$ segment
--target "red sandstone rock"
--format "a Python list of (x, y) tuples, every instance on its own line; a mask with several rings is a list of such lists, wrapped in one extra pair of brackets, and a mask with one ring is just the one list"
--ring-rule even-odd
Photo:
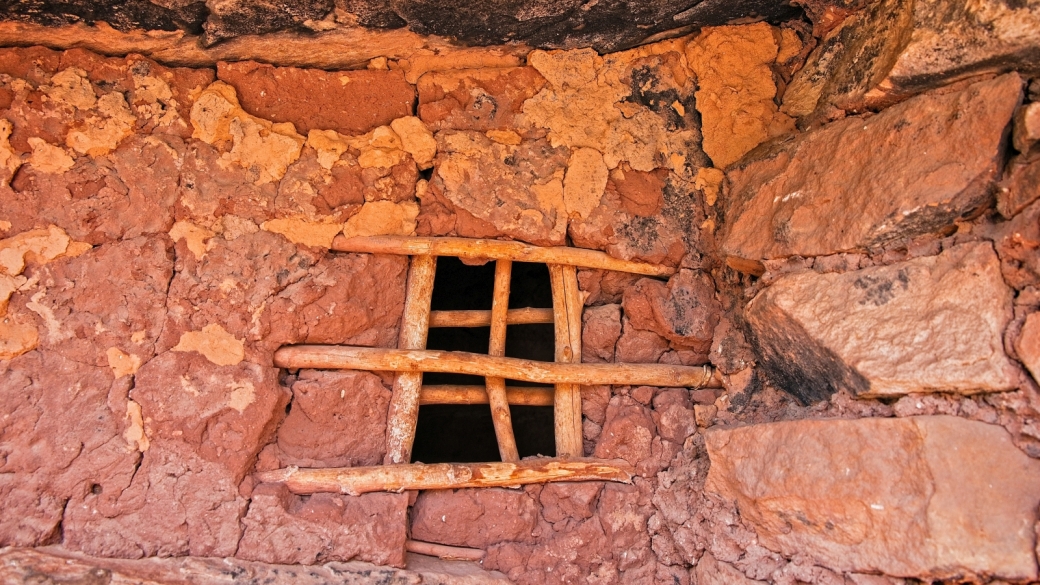
[(726, 314), (721, 316), (720, 320), (713, 333), (710, 360), (712, 364), (725, 374), (732, 374), (747, 368), (754, 360), (752, 349), (745, 336), (742, 326), (737, 323), (732, 315)]
[(500, 144), (475, 131), (438, 132), (438, 153), (435, 165), (436, 171), (429, 185), (430, 194), (434, 199), (423, 198), (424, 215), (429, 201), (443, 207), (444, 211), (434, 210), (434, 213), (455, 213), (454, 223), (427, 219), (428, 224), (453, 229), (451, 233), (434, 233), (430, 235), (457, 235), (467, 237), (508, 237), (539, 245), (563, 245), (566, 233), (567, 219), (563, 201), (563, 173), (570, 156), (565, 148), (552, 148), (544, 139), (524, 141), (517, 145)]
[(998, 261), (988, 242), (956, 246), (936, 256), (918, 258), (901, 263), (840, 274), (819, 274), (808, 272), (785, 276), (757, 296), (746, 310), (747, 320), (756, 337), (760, 364), (772, 382), (807, 403), (824, 399), (841, 388), (860, 396), (895, 396), (915, 392), (951, 392), (967, 394), (1012, 390), (1019, 384), (1019, 374), (1003, 351), (1003, 332), (1011, 318), (1012, 293), (1001, 278)]
[(1030, 371), (1034, 379), (1040, 381), (1040, 313), (1032, 313), (1026, 319), (1019, 336), (1015, 343), (1015, 348), (1020, 359)]
[(295, 465), (303, 467), (345, 467), (378, 465), (382, 463), (386, 447), (385, 435), (387, 410), (391, 393), (374, 374), (366, 372), (346, 372), (302, 370), (298, 381), (292, 385), (293, 397), (292, 408), (277, 432), (277, 445), (280, 452), (280, 467)]
[(694, 571), (697, 585), (755, 585), (763, 582), (749, 579), (740, 571), (730, 564), (718, 562), (710, 553), (705, 553), (698, 562)]
[(386, 125), (396, 118), (412, 115), (412, 105), (415, 99), (415, 91), (400, 71), (355, 70), (349, 71), (327, 71), (289, 67), (279, 67), (249, 61), (232, 63), (218, 62), (217, 77), (235, 87), (242, 106), (250, 114), (276, 122), (292, 122), (299, 133), (305, 135), (312, 129), (334, 130), (346, 135), (363, 134), (379, 126)]
[(411, 517), (411, 534), (413, 539), (435, 543), (484, 549), (491, 545), (503, 542), (535, 542), (540, 533), (539, 526), (539, 509), (536, 490), (533, 495), (528, 489), (512, 490), (493, 488), (421, 492), (412, 508)]
[(611, 304), (586, 308), (582, 316), (582, 362), (610, 362), (614, 361), (615, 346), (621, 334), (621, 305)]
[(419, 102), (417, 115), (434, 131), (446, 130), (507, 131), (519, 131), (518, 115), (522, 112), (523, 102), (538, 93), (547, 82), (533, 67), (510, 68), (467, 69), (430, 72), (419, 78), (417, 85)]
[(635, 466), (638, 474), (644, 477), (650, 477), (666, 467), (678, 449), (678, 445), (663, 440), (658, 436), (656, 425), (649, 409), (628, 397), (614, 396), (608, 406), (601, 436), (595, 450), (595, 456), (608, 459), (621, 458)]
[(1004, 180), (1000, 183), (997, 193), (997, 210), (1006, 218), (1011, 219), (1034, 201), (1040, 197), (1040, 191), (1037, 187), (1040, 183), (1040, 152), (1031, 156), (1016, 157), (1008, 166)]
[(127, 424), (125, 420), (129, 379), (114, 380), (110, 369), (80, 362), (55, 352), (37, 350), (9, 360), (0, 361), (0, 461), (0, 546), (32, 546), (60, 540), (69, 529), (65, 504), (73, 494), (89, 493), (93, 490), (116, 494), (132, 478), (139, 455), (123, 436)]
[(987, 231), (991, 232), (1001, 263), (1001, 272), (1006, 282), (1014, 288), (1019, 289), (1040, 284), (1040, 254), (1036, 254), (1040, 246), (1040, 202), (1034, 202), (1023, 210), (1010, 221), (990, 227)]
[(673, 265), (678, 265), (689, 249), (696, 248), (701, 224), (705, 218), (699, 194), (677, 176), (659, 169), (648, 173), (636, 171), (612, 172), (600, 203), (584, 220), (576, 219), (570, 222), (569, 234), (577, 246), (603, 250), (618, 258)]
[(622, 302), (624, 290), (642, 277), (638, 275), (612, 271), (598, 270), (578, 270), (579, 289), (586, 294), (585, 305), (590, 306)]
[(674, 388), (661, 390), (653, 399), (653, 409), (652, 416), (657, 428), (658, 433), (662, 438), (677, 444), (682, 445), (688, 437), (697, 432), (697, 422), (694, 415), (694, 406), (691, 401), (687, 390)]
[(38, 269), (30, 269), (30, 276), (39, 281), (38, 285), (12, 297), (11, 310), (33, 317), (40, 336), (40, 347), (59, 352), (66, 358), (107, 369), (110, 364), (108, 353), (111, 348), (116, 348), (140, 364), (154, 356), (154, 344), (162, 329), (167, 289), (174, 268), (168, 243), (158, 238), (135, 238), (96, 247), (75, 258), (50, 263)]
[[(868, 118), (848, 118), (803, 135), (728, 172), (731, 189), (721, 241), (722, 252), (733, 258), (756, 261), (793, 255), (814, 256), (861, 249), (947, 228), (958, 218), (987, 201), (990, 184), (1000, 171), (1000, 146), (1005, 129), (1021, 96), (1021, 78), (1013, 74), (974, 84), (958, 92), (924, 94)], [(820, 168), (818, 153), (827, 152), (830, 164)]]
[(626, 317), (623, 321), (622, 334), (615, 345), (616, 351), (615, 358), (618, 363), (656, 363), (669, 350), (668, 341), (655, 332), (636, 329)]
[(896, 419), (827, 420), (790, 422), (714, 431), (707, 434), (707, 447), (712, 462), (706, 489), (737, 501), (743, 519), (751, 524), (766, 547), (783, 553), (812, 555), (817, 564), (839, 571), (876, 572), (929, 579), (966, 575), (988, 575), (1008, 579), (1036, 579), (1033, 529), (1040, 500), (1040, 463), (1016, 449), (1003, 428), (947, 416)]
[(408, 496), (404, 494), (375, 493), (353, 496), (321, 493), (304, 498), (290, 493), (283, 484), (262, 484), (253, 491), (248, 513), (243, 519), (243, 535), (236, 554), (237, 558), (273, 563), (310, 565), (332, 561), (358, 560), (399, 567), (404, 567)]
[(659, 281), (647, 278), (641, 280), (625, 291), (623, 304), (626, 316), (634, 328), (652, 331), (669, 340), (673, 347), (690, 350), (703, 354), (703, 363), (707, 361), (707, 355), (711, 345), (714, 328), (718, 324), (721, 305), (715, 297), (715, 287), (711, 277), (705, 274), (684, 269), (670, 279), (667, 285)]
[(1013, 134), (1013, 142), (1017, 150), (1023, 153), (1029, 152), (1037, 142), (1040, 142), (1040, 102), (1035, 102), (1020, 107), (1016, 112), (1014, 119)]

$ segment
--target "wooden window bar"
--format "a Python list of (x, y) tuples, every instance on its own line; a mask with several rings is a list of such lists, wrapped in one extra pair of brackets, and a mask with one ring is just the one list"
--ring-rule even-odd
[[(285, 346), (274, 354), (275, 365), (286, 368), (334, 368), (397, 372), (388, 414), (385, 466), (335, 469), (300, 469), (293, 467), (256, 474), (259, 480), (285, 482), (291, 491), (302, 494), (324, 491), (355, 494), (377, 491), (507, 486), (554, 481), (630, 481), (634, 469), (626, 462), (583, 459), (580, 386), (605, 384), (680, 387), (719, 386), (712, 368), (657, 364), (581, 364), (581, 319), (583, 300), (577, 284), (577, 267), (612, 270), (659, 277), (674, 274), (674, 268), (616, 259), (597, 251), (563, 247), (538, 247), (516, 242), (454, 238), (393, 237), (387, 236), (346, 238), (339, 236), (331, 249), (344, 252), (412, 255), (398, 349), (318, 345)], [(502, 463), (466, 464), (409, 464), (420, 404), (490, 404)], [(437, 255), (496, 261), (493, 302), (491, 311), (430, 311)], [(509, 405), (554, 406), (556, 458), (519, 460), (509, 410)], [(553, 309), (508, 309), (512, 261), (546, 263), (549, 269), (553, 301)], [(555, 363), (504, 357), (507, 324), (553, 323), (555, 332)], [(489, 354), (425, 350), (429, 327), (475, 327), (490, 326)], [(484, 376), (485, 386), (422, 386), (423, 372), (443, 372)], [(506, 379), (554, 384), (554, 389), (505, 386)]]

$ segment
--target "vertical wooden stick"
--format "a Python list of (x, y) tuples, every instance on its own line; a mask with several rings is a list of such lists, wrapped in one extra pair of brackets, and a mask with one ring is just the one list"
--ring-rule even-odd
[[(553, 304), (555, 319), (556, 361), (566, 363), (580, 362), (581, 350), (581, 319), (582, 301), (578, 287), (575, 266), (549, 265), (553, 297)], [(583, 457), (580, 387), (575, 384), (557, 384), (554, 397), (554, 420), (557, 457)]]
[[(512, 427), (510, 411), (506, 393), (505, 379), (498, 377), (486, 377), (486, 387), (501, 458), (503, 462), (511, 462), (520, 461)], [(512, 261), (499, 259), (496, 264), (492, 310), (490, 327), (489, 356), (504, 356)]]
[[(401, 373), (396, 377), (388, 413), (386, 464), (410, 463), (412, 448), (416, 429), (422, 380), (422, 373)], [(406, 296), (398, 345), (399, 349), (425, 349), (427, 340), (431, 301), (436, 268), (436, 257), (427, 255), (413, 256), (408, 276)]]

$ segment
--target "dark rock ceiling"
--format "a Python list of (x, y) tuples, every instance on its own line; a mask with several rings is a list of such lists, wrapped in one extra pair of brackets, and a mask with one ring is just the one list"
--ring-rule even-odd
[(605, 53), (635, 46), (659, 34), (721, 24), (757, 20), (781, 21), (798, 15), (801, 11), (784, 0), (283, 0), (43, 0), (0, 0), (0, 20), (17, 20), (52, 26), (79, 23), (94, 24), (102, 21), (123, 32), (133, 29), (182, 31), (203, 36), (203, 43), (208, 45), (239, 36), (290, 30), (320, 30), (325, 26), (357, 24), (369, 28), (409, 28), (417, 33), (445, 36), (473, 46), (518, 42), (544, 48), (567, 48), (590, 46)]

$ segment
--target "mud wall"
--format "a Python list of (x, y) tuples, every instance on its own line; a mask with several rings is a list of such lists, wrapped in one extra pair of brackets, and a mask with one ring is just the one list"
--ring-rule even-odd
[[(0, 546), (49, 545), (102, 557), (197, 556), (293, 565), (356, 560), (403, 567), (406, 538), (487, 550), (483, 565), (519, 582), (884, 583), (1036, 580), (1040, 468), (1040, 293), (1040, 89), (1031, 55), (1040, 45), (1036, 35), (970, 44), (979, 26), (998, 31), (1036, 21), (1036, 8), (990, 7), (962, 21), (963, 61), (945, 68), (923, 57), (951, 42), (930, 34), (938, 16), (893, 2), (877, 8), (813, 14), (813, 21), (716, 27), (624, 51), (466, 49), (467, 59), (398, 59), (391, 51), (353, 70), (279, 67), (248, 60), (176, 68), (142, 56), (106, 57), (82, 49), (6, 48), (0, 57)], [(252, 472), (286, 467), (379, 465), (392, 376), (358, 372), (284, 371), (272, 366), (273, 350), (296, 342), (395, 347), (403, 305), (407, 259), (327, 251), (337, 234), (463, 236), (582, 247), (678, 268), (667, 281), (584, 270), (583, 361), (712, 365), (723, 374), (725, 389), (591, 387), (582, 389), (586, 456), (626, 459), (638, 470), (634, 481), (396, 494), (294, 496), (281, 485), (254, 483)]]

